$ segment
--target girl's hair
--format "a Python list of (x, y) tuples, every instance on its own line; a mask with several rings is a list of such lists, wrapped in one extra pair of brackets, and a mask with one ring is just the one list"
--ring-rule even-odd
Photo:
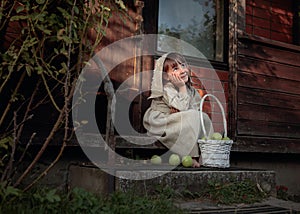
[(169, 69), (171, 68), (172, 69), (177, 66), (179, 65), (177, 64), (181, 64), (183, 63), (187, 65), (185, 66), (188, 66), (189, 73), (188, 74), (188, 81), (187, 83), (189, 87), (191, 84), (191, 79), (190, 75), (191, 71), (189, 65), (188, 65), (186, 60), (181, 54), (177, 53), (170, 53), (165, 60), (163, 67), (163, 72), (165, 72)]
[(185, 59), (181, 54), (177, 53), (170, 53), (167, 57), (164, 63), (163, 70), (165, 73), (169, 68), (173, 68), (177, 66), (179, 62), (180, 63), (183, 63), (187, 65), (187, 63)]

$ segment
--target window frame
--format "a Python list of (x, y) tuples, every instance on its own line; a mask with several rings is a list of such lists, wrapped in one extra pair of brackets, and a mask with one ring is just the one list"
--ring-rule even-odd
[[(213, 66), (215, 69), (228, 70), (228, 48), (229, 34), (228, 30), (229, 26), (228, 27), (229, 19), (229, 2), (228, 0), (223, 0), (224, 4), (223, 8), (224, 8), (223, 14), (224, 12), (223, 23), (223, 48), (222, 46), (223, 52), (223, 59), (220, 61), (209, 59), (205, 59), (189, 56), (185, 56), (186, 59), (191, 65), (196, 66), (206, 67)], [(145, 8), (143, 11), (143, 16), (145, 17), (144, 22), (144, 32), (148, 34), (156, 34), (158, 33), (159, 7), (159, 0), (153, 0), (151, 1), (145, 1)], [(165, 52), (157, 50), (156, 43), (155, 45), (155, 49), (156, 57), (158, 57), (164, 54)], [(210, 65), (207, 65), (207, 60), (209, 61)]]

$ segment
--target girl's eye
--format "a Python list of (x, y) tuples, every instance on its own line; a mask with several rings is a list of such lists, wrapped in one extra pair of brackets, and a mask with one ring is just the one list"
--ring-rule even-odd
[(177, 71), (178, 69), (179, 68), (175, 67), (174, 66), (173, 71)]
[(185, 68), (187, 66), (185, 65), (187, 64), (183, 63), (182, 62), (181, 67)]

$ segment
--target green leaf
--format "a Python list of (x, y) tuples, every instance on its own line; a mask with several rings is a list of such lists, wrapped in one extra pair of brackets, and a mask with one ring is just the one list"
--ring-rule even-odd
[(62, 63), (61, 64), (61, 65), (65, 71), (68, 71), (68, 68), (65, 62), (64, 62)]
[(4, 192), (5, 198), (8, 196), (19, 196), (21, 193), (22, 192), (18, 189), (11, 186), (7, 186), (5, 190), (5, 194)]
[(39, 74), (42, 74), (44, 71), (42, 67), (41, 66), (37, 66), (35, 70), (37, 70), (38, 75)]
[(30, 75), (31, 77), (31, 71), (33, 70), (32, 66), (31, 66), (27, 64), (25, 67), (26, 71), (29, 77)]
[(74, 6), (74, 10), (75, 14), (79, 14), (79, 10), (77, 6)]
[(35, 1), (39, 4), (44, 4), (45, 2), (45, 0), (37, 0)]
[(14, 16), (9, 20), (12, 21), (24, 20), (28, 19), (28, 16), (24, 15), (17, 15), (19, 16)]
[(18, 13), (24, 10), (24, 6), (18, 6), (16, 9), (17, 14)]
[(9, 142), (12, 141), (12, 137), (7, 137), (0, 140), (0, 148), (4, 148), (6, 151), (8, 148)]

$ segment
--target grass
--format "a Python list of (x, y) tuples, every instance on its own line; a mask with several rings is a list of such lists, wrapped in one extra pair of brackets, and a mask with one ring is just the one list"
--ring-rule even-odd
[(195, 192), (191, 192), (187, 190), (179, 193), (175, 190), (168, 187), (164, 187), (158, 186), (154, 193), (143, 195), (139, 195), (134, 192), (115, 192), (106, 196), (101, 196), (91, 193), (79, 188), (74, 188), (68, 193), (59, 192), (55, 189), (39, 188), (24, 193), (21, 191), (12, 187), (6, 187), (0, 184), (0, 213), (22, 213), (26, 214), (45, 213), (62, 213), (66, 214), (70, 213), (103, 214), (107, 214), (111, 213), (116, 214), (139, 213), (170, 213), (175, 214), (180, 213), (184, 213), (184, 210), (180, 209), (175, 205), (177, 201), (196, 199), (208, 199), (218, 204), (224, 204), (251, 203), (258, 202), (268, 196), (259, 189), (255, 182), (245, 180), (240, 182), (232, 181), (225, 183), (214, 181), (210, 181), (201, 191)]
[(227, 205), (238, 204), (242, 203), (249, 204), (261, 201), (269, 195), (259, 189), (256, 183), (252, 181), (248, 180), (242, 181), (229, 181), (227, 182), (209, 181), (207, 185), (197, 192), (186, 191), (182, 193), (182, 198), (191, 199), (202, 199), (209, 200), (217, 204), (223, 204)]
[(174, 205), (172, 197), (170, 197), (169, 193), (165, 194), (150, 196), (139, 196), (133, 193), (116, 192), (107, 196), (101, 196), (91, 193), (79, 188), (75, 188), (67, 194), (58, 192), (54, 189), (49, 189), (41, 188), (24, 193), (15, 189), (13, 192), (10, 187), (9, 192), (4, 194), (2, 187), (0, 213), (18, 213), (29, 214), (42, 213), (40, 214), (49, 213), (54, 214), (58, 213), (71, 214), (81, 213), (90, 214), (118, 214), (141, 213), (170, 213), (175, 214), (184, 213), (183, 211)]

